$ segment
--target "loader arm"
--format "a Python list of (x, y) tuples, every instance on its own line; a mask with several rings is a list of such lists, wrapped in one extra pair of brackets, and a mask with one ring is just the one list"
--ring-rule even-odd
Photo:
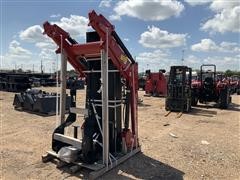
[[(47, 34), (59, 47), (56, 53), (61, 53), (61, 46), (63, 51), (62, 53), (66, 56), (68, 61), (74, 68), (82, 77), (87, 76), (83, 71), (88, 70), (86, 64), (86, 60), (92, 58), (98, 58), (102, 55), (100, 53), (103, 49), (108, 51), (109, 56), (112, 61), (113, 65), (118, 69), (122, 77), (126, 79), (126, 83), (131, 95), (131, 100), (130, 104), (131, 110), (131, 122), (133, 134), (138, 138), (137, 131), (137, 101), (138, 97), (137, 93), (138, 87), (138, 66), (125, 46), (115, 31), (114, 27), (105, 17), (101, 15), (97, 15), (94, 10), (88, 14), (89, 18), (89, 24), (98, 34), (100, 38), (100, 41), (82, 44), (78, 44), (74, 39), (70, 37), (69, 33), (68, 33), (55, 24), (51, 25), (49, 22), (45, 22), (43, 26), (44, 28), (44, 34)], [(108, 47), (105, 45), (108, 44)], [(108, 41), (108, 43), (105, 42)]]

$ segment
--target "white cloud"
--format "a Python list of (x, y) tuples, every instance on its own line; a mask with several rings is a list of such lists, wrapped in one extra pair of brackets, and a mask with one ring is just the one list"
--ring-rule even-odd
[(185, 59), (184, 57), (184, 62), (183, 63), (188, 66), (193, 68), (194, 69), (199, 69), (202, 63), (202, 60), (199, 58), (195, 56), (190, 54), (191, 55), (188, 55)]
[(13, 58), (30, 58), (30, 56), (32, 53), (28, 50), (21, 47), (19, 42), (15, 40), (14, 40), (10, 42), (8, 52), (6, 56)]
[(49, 49), (46, 48), (42, 49), (39, 55), (40, 59), (44, 59), (45, 62), (46, 60), (49, 61), (54, 61), (55, 60), (57, 55), (56, 54), (54, 50), (55, 49)]
[(5, 55), (1, 55), (1, 68), (13, 69), (11, 68), (15, 67), (15, 64), (28, 64), (31, 60), (33, 54), (28, 50), (20, 46), (22, 45), (18, 42), (19, 41), (14, 40), (12, 41), (11, 41), (9, 45), (8, 50)]
[[(49, 60), (53, 60), (56, 58), (54, 50), (56, 50), (56, 44), (50, 38), (45, 35), (43, 35), (43, 28), (39, 25), (35, 25), (27, 28), (19, 33), (19, 36), (21, 40), (26, 42), (33, 43), (34, 43), (36, 47), (38, 47), (41, 51), (39, 55), (41, 59)], [(88, 19), (82, 16), (70, 15), (70, 17), (69, 18), (63, 17), (59, 20), (61, 21), (52, 22), (52, 24), (56, 24), (62, 28), (66, 31), (69, 32), (72, 37), (76, 37), (85, 36), (85, 34), (88, 28)]]
[(121, 16), (120, 16), (116, 14), (115, 15), (111, 15), (110, 14), (109, 19), (113, 21), (117, 20), (121, 20)]
[(49, 38), (45, 35), (41, 34), (43, 33), (43, 29), (42, 27), (38, 25), (34, 25), (29, 27), (23, 31), (21, 31), (19, 35), (20, 39), (26, 42), (33, 43), (34, 43), (36, 47), (38, 47), (41, 51), (39, 55), (40, 59), (51, 60), (55, 59), (54, 58), (54, 51), (56, 48), (56, 44)]
[(193, 68), (194, 69), (200, 69), (200, 66), (203, 64), (215, 64), (217, 68), (217, 71), (225, 71), (228, 69), (235, 70), (239, 70), (240, 66), (240, 62), (239, 55), (233, 56), (209, 56), (204, 58), (200, 57), (202, 58), (192, 55), (188, 55), (184, 60), (184, 64)]
[(228, 9), (233, 8), (237, 6), (239, 6), (239, 1), (235, 0), (230, 0), (226, 1), (222, 0), (213, 0), (213, 1), (210, 6), (210, 8), (214, 11), (220, 11), (224, 9)]
[(175, 0), (156, 0), (152, 1), (136, 0), (129, 0), (125, 1), (119, 1), (114, 8), (115, 15), (109, 16), (113, 19), (117, 20), (121, 20), (121, 16), (127, 15), (125, 16), (134, 17), (142, 20), (149, 21), (158, 21), (167, 19), (173, 16), (179, 16), (182, 11), (184, 10), (184, 6), (182, 3)]
[(207, 4), (213, 1), (214, 0), (183, 0), (186, 2), (190, 5), (193, 6), (202, 5)]
[[(33, 25), (19, 32), (19, 37), (23, 42), (32, 43), (41, 50), (39, 54), (33, 54), (29, 51), (21, 47), (19, 42), (15, 41), (11, 42), (9, 48), (9, 52), (3, 56), (5, 67), (12, 68), (14, 64), (19, 63), (26, 65), (26, 68), (30, 64), (34, 64), (37, 62), (32, 59), (39, 59), (37, 60), (44, 59), (44, 63), (52, 63), (56, 59), (56, 55), (54, 51), (56, 50), (56, 45), (50, 38), (43, 34), (43, 28), (39, 25)], [(70, 33), (73, 38), (85, 37), (85, 32), (89, 29), (88, 24), (88, 20), (86, 17), (74, 15), (70, 15), (70, 17), (62, 17), (59, 21), (51, 22), (51, 24), (56, 24), (66, 31)], [(52, 18), (61, 16), (59, 15), (61, 14), (51, 15)]]
[(38, 42), (34, 45), (37, 47), (41, 49), (47, 48), (48, 49), (52, 49), (56, 48), (56, 44), (54, 42), (50, 41), (48, 42)]
[(137, 61), (139, 65), (139, 72), (142, 72), (148, 69), (150, 69), (153, 71), (157, 71), (160, 69), (164, 69), (169, 70), (169, 67), (177, 64), (177, 60), (171, 57), (170, 55), (170, 51), (168, 50), (162, 50), (158, 49), (150, 52), (145, 52), (139, 53), (137, 57)]
[(235, 70), (239, 71), (240, 67), (240, 60), (238, 56), (238, 55), (234, 56), (229, 56), (231, 57), (227, 56), (223, 57), (219, 56), (209, 57), (203, 59), (203, 63), (208, 64), (216, 64), (217, 66), (217, 71), (220, 70), (220, 71), (224, 71), (228, 69)]
[[(72, 15), (71, 14), (69, 18), (65, 17), (61, 17), (60, 21), (51, 22), (52, 24), (56, 24), (66, 31), (70, 33), (70, 35), (74, 37), (78, 37), (81, 36), (81, 37), (85, 36), (86, 31), (89, 29), (88, 24), (88, 19), (82, 16)], [(46, 43), (51, 43), (51, 40), (45, 35), (43, 35), (43, 28), (39, 25), (33, 25), (20, 32), (19, 35), (20, 39), (27, 42), (33, 43), (37, 43), (44, 42), (46, 46)], [(40, 45), (35, 45), (38, 46)]]
[(196, 51), (201, 51), (206, 52), (213, 51), (217, 50), (217, 46), (214, 41), (213, 41), (210, 39), (202, 39), (200, 43), (195, 44), (191, 46), (191, 50)]
[(221, 43), (220, 46), (220, 50), (224, 52), (240, 52), (240, 48), (238, 43), (232, 42), (225, 42), (225, 41)]
[(213, 0), (213, 1), (210, 6), (210, 8), (212, 11), (216, 13), (213, 18), (210, 19), (201, 25), (201, 29), (205, 31), (216, 32), (224, 33), (229, 31), (230, 32), (240, 32), (240, 3), (237, 1), (227, 1)]
[(130, 40), (127, 38), (122, 39), (127, 42)]
[(19, 33), (19, 35), (20, 39), (27, 42), (34, 43), (44, 41), (46, 41), (47, 37), (42, 34), (43, 32), (43, 28), (39, 25), (34, 25), (32, 26), (31, 26), (24, 30)]
[(70, 15), (70, 17), (69, 18), (65, 17), (63, 17), (59, 20), (61, 21), (52, 22), (52, 24), (56, 24), (63, 29), (69, 33), (73, 37), (84, 37), (86, 32), (89, 28), (88, 23), (89, 22), (88, 18), (82, 16), (74, 15)]
[(143, 32), (140, 37), (139, 43), (143, 45), (144, 47), (153, 48), (168, 48), (177, 47), (185, 45), (187, 34), (179, 34), (169, 33), (168, 31), (162, 30), (154, 26), (150, 27), (148, 27), (148, 31)]
[(102, 7), (107, 7), (107, 8), (111, 7), (111, 4), (112, 0), (102, 0), (99, 5), (100, 9)]
[(19, 42), (15, 40), (14, 40), (10, 43), (8, 51), (5, 55), (1, 57), (3, 62), (3, 64), (2, 68), (11, 69), (18, 68), (16, 69), (21, 68), (24, 70), (32, 70), (34, 65), (34, 70), (36, 71), (40, 71), (40, 60), (43, 60), (44, 69), (49, 72), (52, 67), (53, 62), (56, 60), (57, 56), (54, 51), (54, 49), (41, 49), (41, 50), (40, 54), (31, 53), (29, 50), (22, 48)]
[(222, 52), (227, 52), (231, 53), (240, 52), (240, 48), (238, 44), (234, 42), (223, 42), (218, 45), (212, 40), (210, 39), (202, 39), (200, 43), (195, 44), (191, 46), (191, 50), (201, 52), (209, 52), (213, 51)]
[(141, 61), (141, 60), (146, 61), (144, 60), (149, 59), (145, 62), (152, 61), (158, 61), (162, 58), (164, 58), (168, 56), (169, 56), (169, 52), (167, 51), (163, 51), (159, 49), (157, 50), (156, 50), (152, 52), (143, 52), (138, 55), (137, 59)]
[(61, 17), (61, 14), (54, 14), (50, 15), (50, 18), (56, 18)]

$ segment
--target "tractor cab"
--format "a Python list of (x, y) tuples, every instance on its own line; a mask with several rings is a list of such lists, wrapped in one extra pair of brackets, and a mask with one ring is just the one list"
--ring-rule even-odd
[(200, 81), (198, 85), (192, 85), (192, 104), (193, 106), (197, 105), (198, 101), (201, 103), (214, 102), (218, 103), (219, 107), (226, 109), (231, 101), (231, 100), (229, 88), (229, 84), (222, 74), (221, 76), (216, 74), (216, 65), (212, 64), (203, 64), (200, 69)]
[(192, 73), (192, 69), (186, 66), (171, 66), (168, 83), (167, 88), (167, 96), (166, 100), (165, 109), (168, 111), (177, 111), (184, 112), (182, 111), (188, 112), (191, 108), (191, 89)]
[[(215, 93), (217, 81), (216, 71), (216, 67), (217, 66), (209, 64), (211, 65), (202, 65), (200, 71), (200, 80), (202, 84), (201, 88), (202, 96), (204, 100), (205, 101), (200, 100), (201, 102), (202, 103), (208, 101), (212, 101), (212, 99), (216, 99), (217, 94)], [(207, 71), (206, 69), (207, 67)]]

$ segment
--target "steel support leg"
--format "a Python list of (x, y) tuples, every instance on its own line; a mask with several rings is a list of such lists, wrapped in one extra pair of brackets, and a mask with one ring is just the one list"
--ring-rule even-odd
[(61, 56), (61, 85), (60, 102), (60, 117), (61, 125), (65, 120), (65, 116), (66, 100), (66, 80), (67, 64), (67, 60), (63, 52), (60, 53), (62, 53)]
[(108, 114), (109, 116), (108, 109), (108, 56), (106, 51), (105, 50), (101, 50), (101, 68), (102, 86), (102, 120), (103, 138), (103, 162), (108, 168), (109, 150), (109, 121)]

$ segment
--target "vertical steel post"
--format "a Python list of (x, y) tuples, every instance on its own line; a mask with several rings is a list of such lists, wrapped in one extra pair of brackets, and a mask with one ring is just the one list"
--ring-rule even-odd
[(102, 86), (102, 120), (103, 138), (103, 162), (106, 166), (108, 169), (109, 150), (109, 121), (108, 96), (108, 28), (107, 31), (105, 44), (105, 48), (101, 50), (101, 68)]
[(138, 134), (137, 129), (137, 101), (138, 95), (136, 91), (135, 82), (135, 68), (133, 64), (131, 67), (131, 73), (132, 83), (131, 92), (132, 90), (131, 95), (131, 121), (132, 131), (134, 135), (134, 142), (137, 143)]
[(58, 67), (59, 55), (56, 55), (56, 126), (57, 128), (60, 124), (59, 123), (59, 75), (58, 71), (59, 69)]
[(67, 60), (64, 54), (62, 46), (62, 42), (61, 44), (61, 86), (60, 103), (60, 119), (61, 125), (65, 120), (65, 116), (66, 100), (66, 78), (67, 64)]

